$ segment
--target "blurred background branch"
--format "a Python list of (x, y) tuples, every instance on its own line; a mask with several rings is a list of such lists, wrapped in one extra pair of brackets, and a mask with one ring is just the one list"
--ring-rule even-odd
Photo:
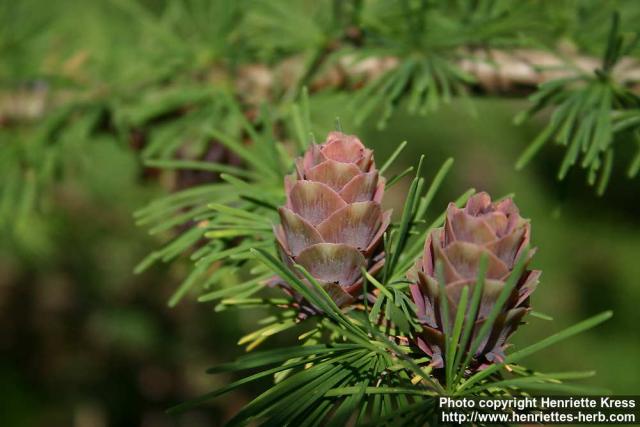
[[(548, 51), (526, 49), (510, 50), (488, 49), (472, 49), (461, 53), (456, 65), (473, 78), (472, 90), (478, 94), (499, 95), (517, 97), (530, 94), (541, 84), (549, 81), (594, 73), (601, 65), (600, 58), (576, 55), (575, 51), (553, 53)], [(271, 101), (271, 92), (276, 84), (284, 86), (285, 93), (297, 85), (300, 78), (295, 77), (303, 70), (305, 58), (293, 56), (271, 67), (261, 63), (242, 65), (232, 76), (225, 68), (213, 69), (209, 72), (215, 77), (211, 84), (216, 84), (220, 81), (232, 81), (237, 94), (251, 106)], [(341, 57), (335, 64), (325, 68), (308, 82), (311, 92), (322, 90), (354, 90), (375, 80), (385, 73), (398, 67), (403, 59), (393, 56), (359, 59), (357, 55)], [(0, 94), (0, 125), (9, 126), (18, 122), (33, 122), (43, 117), (46, 112), (57, 108), (68, 100), (68, 96), (60, 95), (60, 99), (55, 99), (45, 87), (33, 87)], [(635, 57), (622, 58), (614, 71), (614, 79), (618, 84), (631, 87), (634, 92), (640, 91), (640, 62)]]

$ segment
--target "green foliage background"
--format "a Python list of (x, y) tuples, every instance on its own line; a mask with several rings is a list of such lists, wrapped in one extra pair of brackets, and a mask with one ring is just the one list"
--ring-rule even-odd
[[(289, 37), (272, 30), (274, 9), (249, 2), (251, 23), (270, 37), (240, 53), (221, 40), (222, 35), (252, 40), (252, 33), (237, 32), (230, 3), (170, 2), (168, 8), (156, 1), (45, 2), (30, 0), (17, 2), (0, 1), (0, 95), (39, 83), (78, 99), (77, 125), (51, 139), (41, 138), (41, 121), (0, 128), (0, 181), (16, 198), (3, 198), (0, 247), (0, 424), (13, 426), (164, 425), (215, 425), (230, 415), (261, 386), (232, 394), (174, 420), (162, 412), (169, 406), (221, 385), (230, 377), (204, 377), (204, 369), (243, 352), (235, 343), (242, 333), (253, 330), (260, 313), (213, 312), (212, 307), (187, 298), (172, 310), (165, 303), (190, 267), (185, 261), (154, 267), (140, 276), (131, 275), (135, 266), (158, 242), (133, 224), (132, 212), (166, 192), (166, 174), (159, 180), (145, 172), (142, 157), (171, 157), (172, 147), (160, 146), (142, 153), (133, 150), (128, 136), (119, 131), (148, 123), (165, 105), (214, 101), (211, 112), (167, 131), (169, 137), (192, 131), (216, 117), (229, 130), (237, 124), (225, 120), (225, 108), (215, 106), (233, 90), (230, 82), (194, 86), (192, 77), (221, 59), (271, 61), (290, 52), (307, 49), (332, 29), (321, 19), (283, 28)], [(338, 115), (346, 132), (358, 134), (383, 160), (404, 139), (410, 143), (394, 166), (397, 173), (426, 153), (424, 175), (429, 178), (448, 156), (457, 159), (434, 204), (437, 215), (451, 199), (471, 186), (498, 196), (514, 192), (523, 215), (532, 219), (534, 244), (540, 248), (534, 264), (544, 272), (532, 306), (554, 318), (553, 324), (534, 318), (516, 334), (515, 343), (527, 343), (600, 311), (613, 308), (614, 318), (600, 327), (532, 358), (528, 365), (546, 371), (596, 369), (599, 375), (590, 381), (621, 394), (638, 394), (640, 347), (636, 327), (640, 322), (636, 301), (640, 298), (640, 226), (639, 183), (614, 172), (604, 199), (584, 187), (582, 172), (573, 170), (561, 184), (554, 179), (564, 151), (549, 147), (524, 170), (516, 173), (513, 166), (521, 152), (546, 124), (544, 116), (517, 128), (512, 122), (514, 113), (528, 107), (523, 100), (484, 98), (453, 102), (425, 116), (409, 115), (401, 104), (382, 131), (378, 127), (379, 112), (358, 125), (346, 93), (326, 92), (311, 96), (314, 130), (319, 139), (332, 128)], [(583, 22), (573, 19), (576, 2), (565, 1), (554, 11), (558, 32), (547, 34), (550, 40), (566, 37), (587, 53), (598, 54), (604, 47), (610, 10), (622, 8), (622, 27), (631, 28), (640, 11), (635, 2), (586, 2)], [(105, 119), (120, 126), (116, 131), (88, 133), (82, 130), (89, 121)], [(627, 144), (616, 157), (614, 170), (624, 171), (635, 147)], [(388, 197), (389, 206), (400, 207), (408, 182), (402, 181)], [(305, 11), (306, 3), (292, 2), (290, 8)], [(277, 337), (270, 347), (287, 338)]]

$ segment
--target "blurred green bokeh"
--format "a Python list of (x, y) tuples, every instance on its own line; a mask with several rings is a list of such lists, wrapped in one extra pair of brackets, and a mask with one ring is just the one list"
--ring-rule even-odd
[[(0, 249), (0, 426), (122, 426), (217, 425), (243, 404), (261, 386), (228, 396), (176, 419), (162, 412), (170, 405), (209, 391), (230, 378), (205, 376), (204, 370), (217, 362), (228, 360), (244, 351), (235, 344), (244, 331), (252, 330), (260, 314), (214, 313), (211, 306), (187, 299), (172, 310), (165, 303), (189, 266), (188, 262), (156, 267), (141, 275), (132, 275), (133, 267), (158, 243), (135, 226), (131, 212), (166, 192), (158, 181), (146, 178), (138, 154), (108, 135), (71, 148), (66, 173), (52, 188), (45, 216), (29, 217), (17, 230), (25, 243), (19, 247), (2, 240)], [(541, 371), (598, 370), (591, 383), (607, 387), (617, 394), (638, 394), (640, 343), (637, 330), (640, 319), (640, 222), (639, 183), (623, 177), (624, 166), (617, 168), (605, 197), (596, 198), (579, 171), (561, 183), (554, 178), (561, 153), (548, 150), (521, 173), (512, 167), (518, 155), (540, 128), (534, 124), (517, 127), (512, 124), (513, 115), (523, 106), (518, 101), (491, 99), (459, 101), (425, 117), (408, 116), (401, 108), (382, 132), (371, 121), (354, 128), (351, 111), (345, 110), (344, 94), (313, 95), (311, 105), (316, 136), (321, 139), (339, 116), (345, 132), (355, 133), (383, 159), (403, 140), (410, 142), (390, 173), (396, 172), (416, 163), (421, 153), (426, 155), (424, 173), (429, 179), (447, 157), (455, 157), (454, 167), (437, 196), (429, 218), (435, 218), (448, 203), (470, 187), (490, 192), (494, 197), (514, 193), (522, 214), (532, 220), (534, 244), (539, 248), (533, 264), (543, 271), (542, 281), (531, 302), (535, 310), (555, 318), (551, 321), (530, 317), (529, 326), (521, 328), (513, 341), (516, 346), (542, 337), (602, 310), (614, 309), (615, 317), (603, 326), (540, 353), (528, 361), (529, 366)], [(121, 9), (107, 2), (69, 2), (63, 7), (36, 1), (0, 2), (3, 57), (0, 61), (1, 91), (9, 91), (56, 64), (66, 64), (73, 73), (72, 57), (82, 51), (101, 59), (86, 81), (116, 73), (122, 81), (144, 71), (135, 60), (138, 53), (128, 45), (158, 49), (152, 28), (132, 30)], [(15, 129), (0, 129), (1, 144), (30, 139), (34, 130), (26, 126)], [(390, 192), (388, 203), (398, 210), (408, 183), (405, 179)]]

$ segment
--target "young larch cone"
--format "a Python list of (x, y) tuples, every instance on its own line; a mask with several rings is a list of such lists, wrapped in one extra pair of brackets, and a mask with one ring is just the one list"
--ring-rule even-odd
[(357, 137), (337, 132), (331, 132), (323, 144), (311, 146), (304, 155), (296, 160), (296, 174), (285, 177), (286, 205), (279, 209), (281, 224), (274, 229), (282, 259), (290, 268), (295, 263), (304, 267), (323, 287), (339, 306), (353, 302), (362, 290), (362, 268), (374, 274), (384, 265), (384, 255), (381, 241), (390, 221), (391, 211), (383, 212), (381, 206), (385, 182), (375, 167), (372, 150), (366, 149)]
[[(412, 296), (417, 308), (417, 314), (423, 329), (417, 337), (417, 345), (429, 355), (435, 368), (443, 367), (445, 344), (440, 299), (440, 290), (436, 270), (436, 263), (441, 261), (444, 289), (448, 299), (449, 324), (453, 326), (463, 287), (468, 286), (469, 301), (477, 282), (480, 260), (484, 254), (488, 260), (483, 290), (469, 343), (463, 351), (467, 352), (495, 304), (508, 279), (512, 275), (517, 260), (523, 255), (527, 264), (535, 252), (531, 250), (524, 254), (530, 239), (530, 222), (519, 215), (518, 209), (511, 198), (492, 203), (488, 193), (479, 193), (470, 198), (464, 209), (457, 208), (454, 204), (449, 204), (444, 227), (432, 230), (425, 243), (424, 255), (410, 274)], [(524, 268), (513, 289), (492, 326), (491, 331), (479, 346), (473, 357), (472, 369), (481, 369), (489, 364), (503, 361), (506, 341), (519, 325), (523, 317), (529, 310), (529, 296), (536, 286), (541, 272), (536, 270), (530, 271)], [(465, 316), (469, 317), (469, 304)]]

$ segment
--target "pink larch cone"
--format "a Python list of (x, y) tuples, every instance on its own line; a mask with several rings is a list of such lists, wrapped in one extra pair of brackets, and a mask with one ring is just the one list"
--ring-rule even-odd
[(381, 243), (383, 235), (389, 224), (391, 211), (383, 212), (380, 204), (384, 191), (385, 182), (376, 169), (372, 151), (365, 148), (358, 138), (338, 132), (331, 132), (323, 144), (311, 146), (302, 158), (297, 159), (295, 175), (285, 177), (286, 205), (279, 209), (281, 224), (275, 227), (275, 232), (282, 259), (290, 267), (295, 263), (304, 267), (323, 287), (339, 306), (353, 302), (362, 291), (362, 268), (374, 273), (384, 265), (384, 255)]
[[(436, 262), (440, 261), (443, 267), (444, 287), (448, 299), (449, 315), (449, 324), (453, 325), (462, 290), (465, 286), (469, 287), (469, 299), (476, 285), (480, 260), (484, 253), (488, 259), (486, 278), (470, 342), (474, 340), (513, 271), (516, 261), (525, 255), (527, 264), (535, 251), (521, 254), (529, 244), (530, 234), (530, 223), (519, 215), (519, 210), (510, 198), (493, 204), (488, 193), (479, 193), (470, 198), (464, 209), (459, 209), (453, 204), (449, 204), (444, 227), (432, 231), (426, 242), (423, 256), (409, 276), (412, 282), (411, 291), (423, 329), (417, 339), (418, 346), (432, 358), (432, 365), (437, 368), (442, 367), (445, 347), (443, 326), (439, 296), (440, 290), (436, 273)], [(541, 272), (536, 270), (530, 271), (525, 269), (518, 278), (515, 286), (493, 325), (490, 333), (479, 346), (473, 357), (473, 369), (481, 369), (489, 364), (503, 361), (507, 340), (519, 325), (523, 317), (529, 310), (529, 296), (536, 287)]]

